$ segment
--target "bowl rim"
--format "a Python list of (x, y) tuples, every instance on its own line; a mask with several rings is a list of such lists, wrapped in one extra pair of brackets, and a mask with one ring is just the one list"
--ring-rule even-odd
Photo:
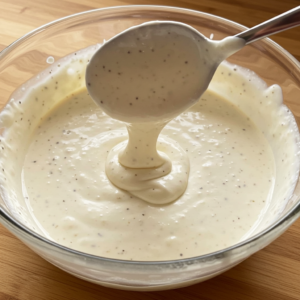
[[(202, 255), (186, 258), (158, 261), (134, 261), (103, 257), (76, 250), (62, 245), (44, 237), (27, 227), (17, 220), (13, 218), (0, 206), (0, 222), (2, 217), (5, 220), (16, 229), (29, 236), (46, 244), (51, 247), (57, 248), (68, 254), (72, 254), (85, 257), (94, 260), (103, 261), (116, 264), (147, 266), (163, 266), (170, 265), (175, 266), (178, 264), (192, 264), (198, 262), (211, 261), (215, 258), (219, 258), (234, 250), (236, 250), (253, 242), (262, 238), (284, 223), (292, 219), (293, 223), (300, 214), (300, 202), (298, 197), (296, 204), (292, 207), (279, 219), (274, 223), (255, 235), (229, 247), (213, 252)], [(66, 16), (47, 23), (27, 33), (13, 42), (2, 50), (0, 53), (0, 60), (1, 60), (22, 42), (47, 28), (75, 17), (86, 15), (103, 11), (110, 11), (123, 9), (124, 11), (139, 10), (144, 10), (145, 12), (150, 9), (154, 9), (158, 10), (162, 9), (166, 11), (169, 10), (180, 13), (184, 12), (191, 13), (201, 16), (205, 16), (211, 19), (219, 20), (235, 26), (236, 29), (247, 30), (247, 27), (233, 21), (208, 13), (191, 9), (172, 6), (156, 5), (124, 5), (122, 6), (113, 6), (89, 10)], [(298, 60), (286, 50), (269, 38), (263, 38), (264, 42), (279, 51), (295, 65), (300, 70), (300, 64)], [(3, 221), (2, 225), (6, 225)]]

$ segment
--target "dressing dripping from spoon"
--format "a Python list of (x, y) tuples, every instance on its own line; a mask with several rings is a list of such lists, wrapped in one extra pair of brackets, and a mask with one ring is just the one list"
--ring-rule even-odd
[(98, 105), (111, 117), (126, 123), (129, 139), (113, 148), (108, 156), (106, 163), (106, 173), (111, 182), (117, 186), (144, 200), (154, 204), (163, 204), (172, 202), (183, 194), (188, 182), (189, 165), (188, 158), (183, 149), (173, 141), (169, 139), (161, 142), (166, 152), (157, 151), (157, 139), (162, 129), (168, 122), (193, 105), (206, 90), (217, 68), (222, 61), (242, 48), (246, 44), (270, 34), (287, 29), (282, 26), (282, 20), (291, 19), (289, 28), (299, 25), (299, 7), (280, 16), (255, 27), (234, 37), (228, 37), (220, 41), (215, 41), (208, 39), (192, 27), (182, 23), (170, 21), (152, 21), (128, 29), (108, 41), (94, 54), (87, 67), (86, 76), (86, 85), (91, 96)]

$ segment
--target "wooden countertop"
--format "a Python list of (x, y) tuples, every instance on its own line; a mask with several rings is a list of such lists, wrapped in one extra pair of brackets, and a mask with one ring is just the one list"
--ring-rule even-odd
[[(287, 300), (300, 299), (300, 218), (291, 228), (273, 243), (241, 264), (227, 272), (209, 281), (185, 288), (171, 291), (145, 293), (120, 291), (102, 287), (80, 280), (56, 268), (38, 256), (0, 225), (0, 300), (56, 300), (123, 299), (146, 300), (171, 299), (175, 300), (204, 299), (246, 299), (282, 299)], [(177, 6), (203, 11), (224, 17), (250, 27), (299, 5), (299, 0), (289, 0), (188, 0), (96, 0), (0, 0), (0, 51), (16, 39), (34, 28), (59, 18), (82, 11), (103, 7), (132, 4), (151, 4)], [(273, 39), (286, 49), (298, 59), (300, 59), (300, 27), (276, 35)]]

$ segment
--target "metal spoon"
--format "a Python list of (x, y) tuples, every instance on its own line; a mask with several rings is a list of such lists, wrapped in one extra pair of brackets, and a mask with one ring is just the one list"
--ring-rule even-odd
[(297, 7), (282, 14), (264, 22), (249, 29), (234, 36), (244, 39), (246, 45), (253, 42), (263, 38), (277, 33), (300, 25), (300, 6)]
[(95, 53), (87, 67), (86, 74), (86, 83), (88, 91), (94, 100), (107, 114), (116, 119), (130, 123), (160, 122), (165, 123), (195, 103), (207, 88), (218, 65), (225, 59), (240, 49), (245, 45), (267, 36), (300, 25), (300, 6), (239, 34), (234, 37), (228, 37), (221, 41), (213, 41), (208, 39), (189, 25), (177, 22), (167, 21), (152, 21), (128, 29), (109, 40)]

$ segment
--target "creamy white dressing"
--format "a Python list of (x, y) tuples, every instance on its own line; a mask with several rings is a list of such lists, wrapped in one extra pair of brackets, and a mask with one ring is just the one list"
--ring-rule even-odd
[[(299, 169), (298, 149), (299, 135), (294, 118), (282, 101), (281, 89), (277, 86), (268, 87), (253, 74), (239, 67), (224, 63), (219, 67), (208, 90), (196, 104), (170, 122), (162, 131), (157, 143), (157, 150), (170, 159), (172, 166), (171, 174), (175, 166), (186, 166), (180, 160), (188, 158), (190, 170), (187, 188), (182, 196), (168, 205), (154, 205), (140, 199), (141, 195), (126, 192), (112, 184), (106, 174), (110, 160), (118, 160), (111, 149), (122, 146), (128, 136), (123, 124), (107, 116), (92, 100), (85, 89), (84, 80), (85, 66), (96, 47), (92, 47), (55, 63), (47, 70), (15, 92), (13, 98), (0, 115), (2, 126), (7, 128), (1, 139), (0, 181), (4, 198), (15, 217), (37, 232), (63, 245), (88, 253), (114, 258), (137, 260), (164, 260), (191, 257), (226, 248), (260, 231), (276, 220), (288, 201), (294, 188)], [(141, 170), (140, 177), (148, 175)], [(126, 185), (130, 185), (131, 178), (127, 179)]]
[[(87, 67), (86, 82), (89, 93), (95, 101), (107, 114), (113, 118), (127, 123), (128, 135), (128, 141), (114, 147), (108, 157), (106, 168), (106, 174), (113, 184), (150, 203), (157, 204), (171, 203), (183, 194), (188, 183), (189, 171), (189, 158), (179, 146), (173, 147), (172, 158), (168, 157), (167, 152), (158, 152), (156, 146), (158, 136), (166, 124), (198, 101), (200, 97), (207, 88), (216, 69), (223, 60), (244, 46), (244, 40), (234, 37), (228, 37), (221, 41), (213, 41), (205, 37), (193, 28), (183, 23), (162, 21), (158, 22), (149, 22), (129, 29), (113, 38), (101, 47), (93, 56)], [(161, 141), (166, 146), (172, 142)]]
[[(34, 214), (49, 237), (65, 245), (82, 251), (109, 257), (139, 260), (161, 260), (195, 256), (224, 248), (238, 242), (256, 226), (261, 212), (270, 200), (274, 178), (274, 162), (270, 148), (263, 136), (251, 121), (237, 109), (216, 94), (209, 92), (192, 108), (166, 126), (158, 140), (157, 146), (160, 151), (167, 154), (173, 162), (176, 148), (182, 146), (191, 163), (191, 167), (188, 186), (183, 196), (172, 204), (154, 206), (117, 188), (108, 181), (105, 170), (105, 160), (111, 148), (127, 138), (127, 134), (120, 122), (112, 120), (91, 102), (86, 90), (82, 90), (47, 115), (35, 133), (24, 164), (24, 183)], [(175, 188), (179, 183), (170, 178)], [(180, 163), (174, 165), (180, 169)]]

